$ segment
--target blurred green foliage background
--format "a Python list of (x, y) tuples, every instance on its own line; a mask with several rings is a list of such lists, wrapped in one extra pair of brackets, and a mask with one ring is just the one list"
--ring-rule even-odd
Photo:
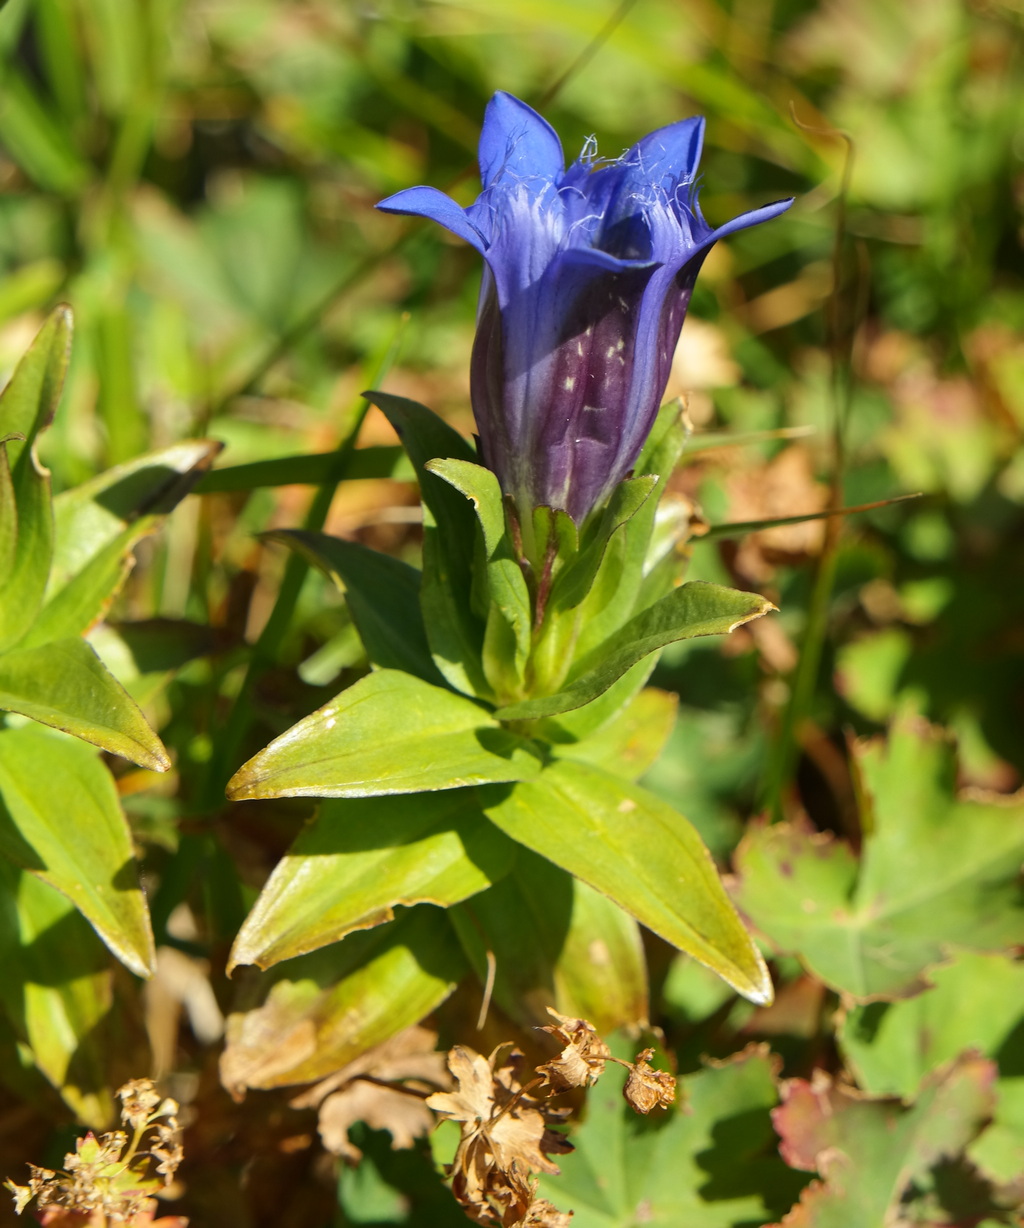
[[(143, 451), (201, 435), (224, 441), (224, 467), (334, 449), (357, 419), (368, 382), (427, 403), (469, 434), (468, 367), (479, 272), (475, 254), (442, 232), (374, 213), (375, 201), (409, 184), (431, 183), (472, 201), (479, 118), (493, 90), (508, 89), (545, 112), (573, 157), (590, 135), (613, 157), (649, 130), (698, 111), (708, 117), (700, 204), (712, 224), (786, 194), (798, 202), (781, 220), (728, 240), (705, 264), (668, 391), (689, 394), (697, 445), (676, 481), (714, 525), (822, 510), (834, 490), (848, 505), (920, 490), (922, 499), (854, 517), (835, 539), (818, 523), (694, 542), (691, 575), (764, 591), (782, 612), (732, 636), (667, 653), (654, 680), (682, 696), (676, 733), (646, 782), (693, 820), (724, 866), (751, 816), (766, 807), (859, 840), (847, 737), (880, 731), (902, 705), (950, 729), (959, 740), (959, 785), (1009, 795), (1024, 771), (1024, 93), (1021, 89), (1022, 10), (1015, 0), (626, 0), (113, 0), (10, 0), (0, 13), (0, 371), (6, 378), (55, 301), (73, 304), (77, 338), (63, 407), (43, 446), (58, 491)], [(286, 564), (254, 534), (302, 522), (316, 496), (328, 531), (416, 559), (415, 490), (403, 472), (346, 482), (317, 496), (286, 465), (283, 484), (240, 490), (212, 479), (146, 544), (112, 619), (188, 619), (192, 640), (159, 639), (133, 685), (177, 759), (169, 779), (115, 765), (149, 880), (157, 938), (209, 959), (221, 1010), (231, 1005), (223, 954), (262, 881), (306, 812), (300, 806), (226, 807), (222, 783), (243, 758), (323, 701), (365, 664), (341, 600), (323, 577), (292, 572), (295, 603), (265, 635)], [(335, 1194), (280, 1100), (243, 1120), (216, 1083), (216, 1047), (182, 1033), (160, 1043), (194, 1110), (192, 1198), (233, 1224), (326, 1225)], [(832, 1050), (826, 1017), (752, 1021), (753, 1008), (725, 1003), (654, 949), (658, 1012), (684, 1064), (771, 1032), (796, 1074)], [(11, 1081), (0, 1108), (3, 1172), (61, 1149), (62, 1106)], [(719, 435), (803, 427), (809, 432), (731, 447)], [(362, 426), (362, 444), (396, 442), (375, 411)], [(847, 147), (852, 149), (841, 242), (834, 245)], [(186, 901), (199, 929), (183, 938), (171, 919)], [(255, 1155), (264, 1174), (239, 1195), (238, 1174)], [(242, 712), (233, 703), (259, 640)]]

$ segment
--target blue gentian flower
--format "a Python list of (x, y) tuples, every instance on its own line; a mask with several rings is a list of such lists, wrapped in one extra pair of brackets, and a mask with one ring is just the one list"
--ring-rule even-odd
[(522, 519), (541, 504), (566, 510), (579, 525), (630, 471), (652, 426), (668, 380), (672, 358), (698, 271), (712, 245), (722, 237), (782, 213), (793, 201), (783, 200), (744, 214), (717, 228), (709, 227), (698, 208), (696, 178), (704, 130), (703, 118), (690, 118), (652, 132), (617, 160), (598, 160), (591, 143), (567, 170), (559, 136), (537, 112), (510, 94), (498, 92), (487, 106), (479, 148), (482, 194), (465, 210), (437, 189), (419, 185), (381, 201), (380, 209), (432, 218), (474, 246), (486, 260), (471, 367), (471, 395), (483, 462), (495, 472)]

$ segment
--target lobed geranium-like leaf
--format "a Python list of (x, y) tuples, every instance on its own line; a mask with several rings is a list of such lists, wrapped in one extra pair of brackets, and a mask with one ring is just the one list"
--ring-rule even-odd
[(500, 708), (496, 715), (502, 720), (525, 720), (556, 715), (585, 705), (605, 691), (634, 665), (670, 643), (705, 635), (726, 634), (737, 627), (774, 609), (772, 604), (760, 595), (741, 592), (717, 585), (695, 581), (683, 585), (638, 614), (573, 665), (568, 682), (557, 694), (529, 700)]
[(928, 972), (933, 986), (910, 999), (857, 1006), (846, 1013), (836, 1030), (840, 1051), (861, 1088), (874, 1095), (890, 1095), (912, 1100), (922, 1080), (933, 1070), (970, 1049), (997, 1060), (1006, 1055), (1014, 1069), (1018, 1063), (1013, 1055), (1024, 996), (1024, 965), (1007, 956), (960, 951), (951, 963)]
[(298, 530), (281, 530), (262, 535), (264, 540), (280, 542), (300, 553), (329, 576), (344, 595), (352, 618), (369, 660), (379, 668), (403, 670), (431, 683), (443, 684), (443, 680), (432, 659), (420, 608), (420, 572), (402, 561), (352, 542), (322, 534)]
[(338, 943), (280, 966), (272, 973), (252, 974), (237, 1009), (228, 1018), (226, 1047), (221, 1059), (221, 1081), (236, 1095), (250, 1088), (269, 1088), (310, 1081), (332, 1073), (408, 1026), (418, 1022), (450, 994), (467, 969), (444, 910), (422, 906), (375, 930), (353, 934)]
[(490, 888), (450, 911), (452, 922), (481, 983), (488, 982), (488, 956), (494, 957), (494, 999), (506, 1013), (526, 1027), (549, 1024), (548, 1006), (554, 1006), (560, 1013), (588, 1019), (600, 1033), (646, 1024), (648, 1016), (647, 969), (637, 922), (617, 905), (565, 871), (525, 849), (520, 849), (513, 871)]
[(502, 728), (483, 708), (467, 698), (395, 670), (380, 670), (362, 679), (275, 740), (240, 769), (228, 784), (228, 796), (233, 799), (290, 796), (357, 797), (449, 789), (479, 783), (525, 779), (541, 770), (537, 750), (530, 742)]
[(807, 1186), (799, 1202), (784, 1219), (785, 1228), (873, 1228), (907, 1220), (900, 1213), (902, 1200), (915, 1183), (925, 1180), (938, 1163), (961, 1155), (989, 1118), (994, 1102), (995, 1065), (978, 1056), (969, 1056), (928, 1077), (912, 1107), (904, 1108), (899, 1102), (866, 1099), (855, 1091), (824, 1082), (809, 1083), (796, 1078), (783, 1086), (783, 1105), (772, 1114), (783, 1157), (792, 1167), (818, 1173), (822, 1180)]
[[(541, 1177), (540, 1193), (560, 1207), (573, 1210), (572, 1228), (635, 1228), (640, 1224), (663, 1228), (736, 1228), (740, 1225), (761, 1225), (790, 1205), (804, 1181), (784, 1165), (775, 1149), (770, 1114), (778, 1100), (772, 1060), (764, 1047), (752, 1047), (725, 1063), (714, 1065), (680, 1081), (676, 1099), (687, 1108), (642, 1120), (622, 1102), (623, 1075), (611, 1064), (588, 1094), (586, 1119), (570, 1136), (576, 1151), (559, 1159), (560, 1177)], [(637, 1048), (627, 1049), (619, 1042), (615, 1048), (616, 1055), (633, 1059)]]
[(92, 929), (67, 898), (32, 874), (24, 873), (0, 856), (0, 1001), (17, 1037), (28, 1047), (35, 1065), (59, 1093), (80, 1121), (96, 1130), (109, 1127), (114, 1116), (109, 1069), (110, 1045), (103, 1028), (113, 1003), (113, 985), (109, 959)]
[(164, 748), (136, 705), (83, 639), (69, 638), (33, 648), (12, 651), (0, 656), (0, 709), (11, 711), (74, 735), (150, 769), (164, 772), (171, 765)]
[(507, 789), (481, 791), (488, 817), (510, 836), (606, 895), (636, 919), (713, 970), (742, 994), (758, 1004), (772, 1000), (772, 984), (762, 959), (727, 896), (709, 854), (693, 827), (680, 814), (649, 792), (584, 763), (556, 760), (536, 778)]
[(951, 745), (919, 722), (905, 716), (894, 724), (887, 742), (879, 739), (854, 746), (854, 762), (859, 778), (864, 842), (860, 860), (846, 843), (800, 822), (753, 826), (737, 849), (735, 898), (740, 908), (780, 951), (797, 954), (810, 971), (852, 999), (861, 1001), (904, 996), (921, 988), (926, 969), (948, 958), (950, 943), (987, 952), (1024, 942), (1024, 910), (1019, 873), (1024, 850), (1024, 803), (1012, 800), (996, 802), (954, 796), (955, 759)]
[(113, 953), (136, 975), (147, 977), (154, 967), (154, 950), (147, 906), (138, 882), (129, 831), (112, 778), (93, 749), (30, 724), (18, 729), (0, 729), (0, 852), (64, 894), (83, 914)]
[(475, 523), (472, 508), (463, 495), (426, 467), (434, 459), (455, 459), (474, 463), (479, 459), (466, 440), (429, 409), (413, 401), (374, 391), (365, 394), (370, 403), (379, 407), (399, 435), (416, 472), (424, 505), (423, 575), (421, 597), (425, 627), (436, 664), (451, 686), (464, 693), (489, 698), (491, 693), (481, 668), (484, 626), (471, 609)]
[(228, 967), (253, 963), (263, 968), (334, 942), (353, 930), (369, 928), (392, 919), (394, 907), (424, 902), (447, 906), (480, 892), (507, 873), (515, 863), (518, 847), (485, 819), (474, 790), (463, 789), (408, 796), (328, 800), (275, 868), (233, 945)]

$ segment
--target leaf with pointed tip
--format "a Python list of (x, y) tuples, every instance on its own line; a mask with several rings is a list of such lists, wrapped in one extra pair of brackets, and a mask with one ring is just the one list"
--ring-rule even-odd
[(766, 1003), (772, 1000), (772, 984), (762, 959), (727, 896), (709, 854), (693, 827), (675, 810), (645, 790), (583, 763), (555, 760), (537, 778), (508, 788), (481, 790), (486, 814), (507, 834), (606, 895), (642, 923), (707, 966), (753, 1002)]
[(541, 769), (536, 746), (502, 727), (482, 707), (467, 698), (395, 670), (379, 670), (362, 679), (283, 734), (241, 768), (228, 784), (227, 793), (232, 800), (278, 796), (361, 797), (451, 789), (473, 784), (529, 778)]
[(12, 563), (0, 588), (0, 652), (17, 643), (31, 627), (42, 604), (50, 570), (53, 545), (53, 519), (50, 474), (37, 463), (32, 450), (23, 456), (23, 462), (13, 474), (14, 499), (17, 510), (17, 536)]
[(270, 1088), (311, 1081), (332, 1073), (426, 1015), (448, 997), (467, 969), (444, 910), (422, 905), (373, 930), (350, 935), (341, 942), (283, 964), (270, 973), (254, 974), (246, 980), (239, 1006), (228, 1018), (225, 1050), (221, 1059), (221, 1082), (236, 1095), (250, 1088)]
[[(203, 475), (194, 489), (197, 494), (228, 493), (295, 484), (319, 486), (335, 478), (338, 466), (338, 453), (333, 451), (276, 458), (217, 468)], [(349, 456), (342, 475), (345, 480), (384, 478), (409, 480), (414, 474), (402, 449), (396, 445), (374, 445), (355, 449)]]
[(525, 1027), (549, 1024), (548, 1006), (554, 1006), (560, 1013), (588, 1019), (600, 1033), (646, 1025), (648, 1016), (647, 969), (637, 922), (605, 896), (543, 858), (522, 847), (512, 871), (494, 886), (450, 910), (451, 918), (467, 956), (482, 983), (487, 981), (488, 954), (495, 960), (493, 996), (504, 1012)]
[(16, 559), (18, 536), (18, 513), (12, 475), (7, 450), (7, 438), (0, 439), (0, 575), (9, 577), (12, 573)]
[(567, 684), (557, 693), (500, 708), (496, 714), (501, 720), (526, 720), (556, 715), (585, 705), (604, 692), (636, 663), (671, 643), (694, 637), (726, 633), (776, 608), (765, 597), (695, 580), (683, 585), (637, 615), (573, 665)]
[(503, 497), (495, 473), (478, 465), (463, 460), (439, 459), (428, 462), (427, 470), (440, 477), (467, 498), (474, 508), (482, 536), (483, 552), (482, 567), (474, 579), (480, 582), (485, 627), (482, 660), (488, 683), (496, 694), (521, 695), (525, 671), (531, 648), (532, 628), (532, 605), (522, 570), (515, 556), (506, 523)]
[(151, 516), (135, 521), (88, 560), (84, 567), (46, 600), (27, 632), (15, 645), (18, 651), (85, 633), (104, 615), (134, 565), (133, 547), (156, 528), (159, 517)]
[(16, 712), (46, 725), (65, 731), (145, 767), (164, 772), (171, 766), (166, 751), (138, 708), (84, 640), (72, 637), (30, 649), (10, 651), (0, 657), (0, 709)]
[(35, 1065), (83, 1123), (95, 1129), (109, 1128), (115, 1115), (111, 1092), (110, 1037), (105, 1034), (113, 1002), (113, 983), (109, 959), (95, 933), (67, 898), (33, 875), (22, 872), (0, 856), (0, 1001), (17, 1037), (28, 1047)]
[(400, 437), (416, 471), (424, 506), (423, 576), (421, 602), (426, 630), (435, 662), (451, 686), (464, 693), (490, 699), (491, 693), (480, 664), (485, 625), (471, 610), (475, 523), (472, 507), (460, 493), (426, 467), (434, 459), (479, 460), (467, 441), (433, 412), (416, 402), (375, 391), (364, 394), (369, 402), (381, 409)]
[(112, 777), (93, 749), (33, 724), (15, 729), (0, 729), (0, 852), (64, 894), (81, 911), (113, 953), (136, 975), (146, 977), (153, 971), (154, 951), (147, 905), (139, 885), (128, 825), (120, 806)]
[(11, 467), (15, 472), (25, 464), (39, 433), (51, 423), (56, 412), (70, 359), (73, 322), (71, 309), (63, 303), (51, 313), (29, 349), (18, 364), (9, 382), (0, 395), (0, 436), (20, 436), (8, 444)]
[[(60, 494), (54, 499), (55, 541), (52, 572), (47, 592), (49, 600), (117, 540), (125, 538), (125, 530), (145, 518), (166, 516), (195, 487), (224, 446), (216, 440), (200, 439), (177, 444), (165, 449), (140, 456), (103, 472), (87, 482)], [(152, 519), (147, 522), (149, 532), (158, 521)]]
[(252, 963), (264, 968), (339, 940), (354, 930), (370, 928), (391, 919), (395, 906), (429, 902), (444, 907), (481, 892), (510, 871), (520, 847), (487, 822), (472, 788), (426, 794), (326, 801), (276, 867), (234, 942), (228, 967)]
[(431, 656), (420, 608), (420, 572), (404, 562), (356, 543), (319, 533), (296, 530), (281, 530), (263, 534), (263, 540), (279, 542), (299, 552), (331, 578), (345, 597), (351, 616), (370, 661), (379, 668), (402, 670), (434, 684), (444, 684)]

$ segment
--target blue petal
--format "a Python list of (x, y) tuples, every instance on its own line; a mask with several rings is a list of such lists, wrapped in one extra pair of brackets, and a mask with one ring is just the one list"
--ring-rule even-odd
[(487, 105), (479, 146), (479, 161), (482, 183), (485, 189), (505, 179), (518, 183), (536, 179), (538, 190), (548, 183), (559, 182), (564, 170), (564, 157), (560, 140), (551, 125), (529, 106), (508, 93), (498, 91)]
[(695, 178), (701, 155), (705, 128), (704, 117), (696, 116), (669, 125), (650, 133), (628, 151), (622, 159), (623, 164), (634, 168), (630, 178), (641, 182), (645, 185), (660, 185), (669, 199), (673, 198), (679, 185), (691, 183)]
[(446, 195), (433, 187), (419, 186), (401, 191), (378, 203), (376, 207), (383, 211), (424, 217), (439, 223), (470, 244), (483, 256), (487, 247), (487, 241), (481, 232), (470, 220), (465, 211)]
[(700, 243), (700, 249), (706, 248), (723, 237), (776, 217), (788, 210), (794, 202), (794, 198), (786, 198), (740, 215), (709, 233)]

